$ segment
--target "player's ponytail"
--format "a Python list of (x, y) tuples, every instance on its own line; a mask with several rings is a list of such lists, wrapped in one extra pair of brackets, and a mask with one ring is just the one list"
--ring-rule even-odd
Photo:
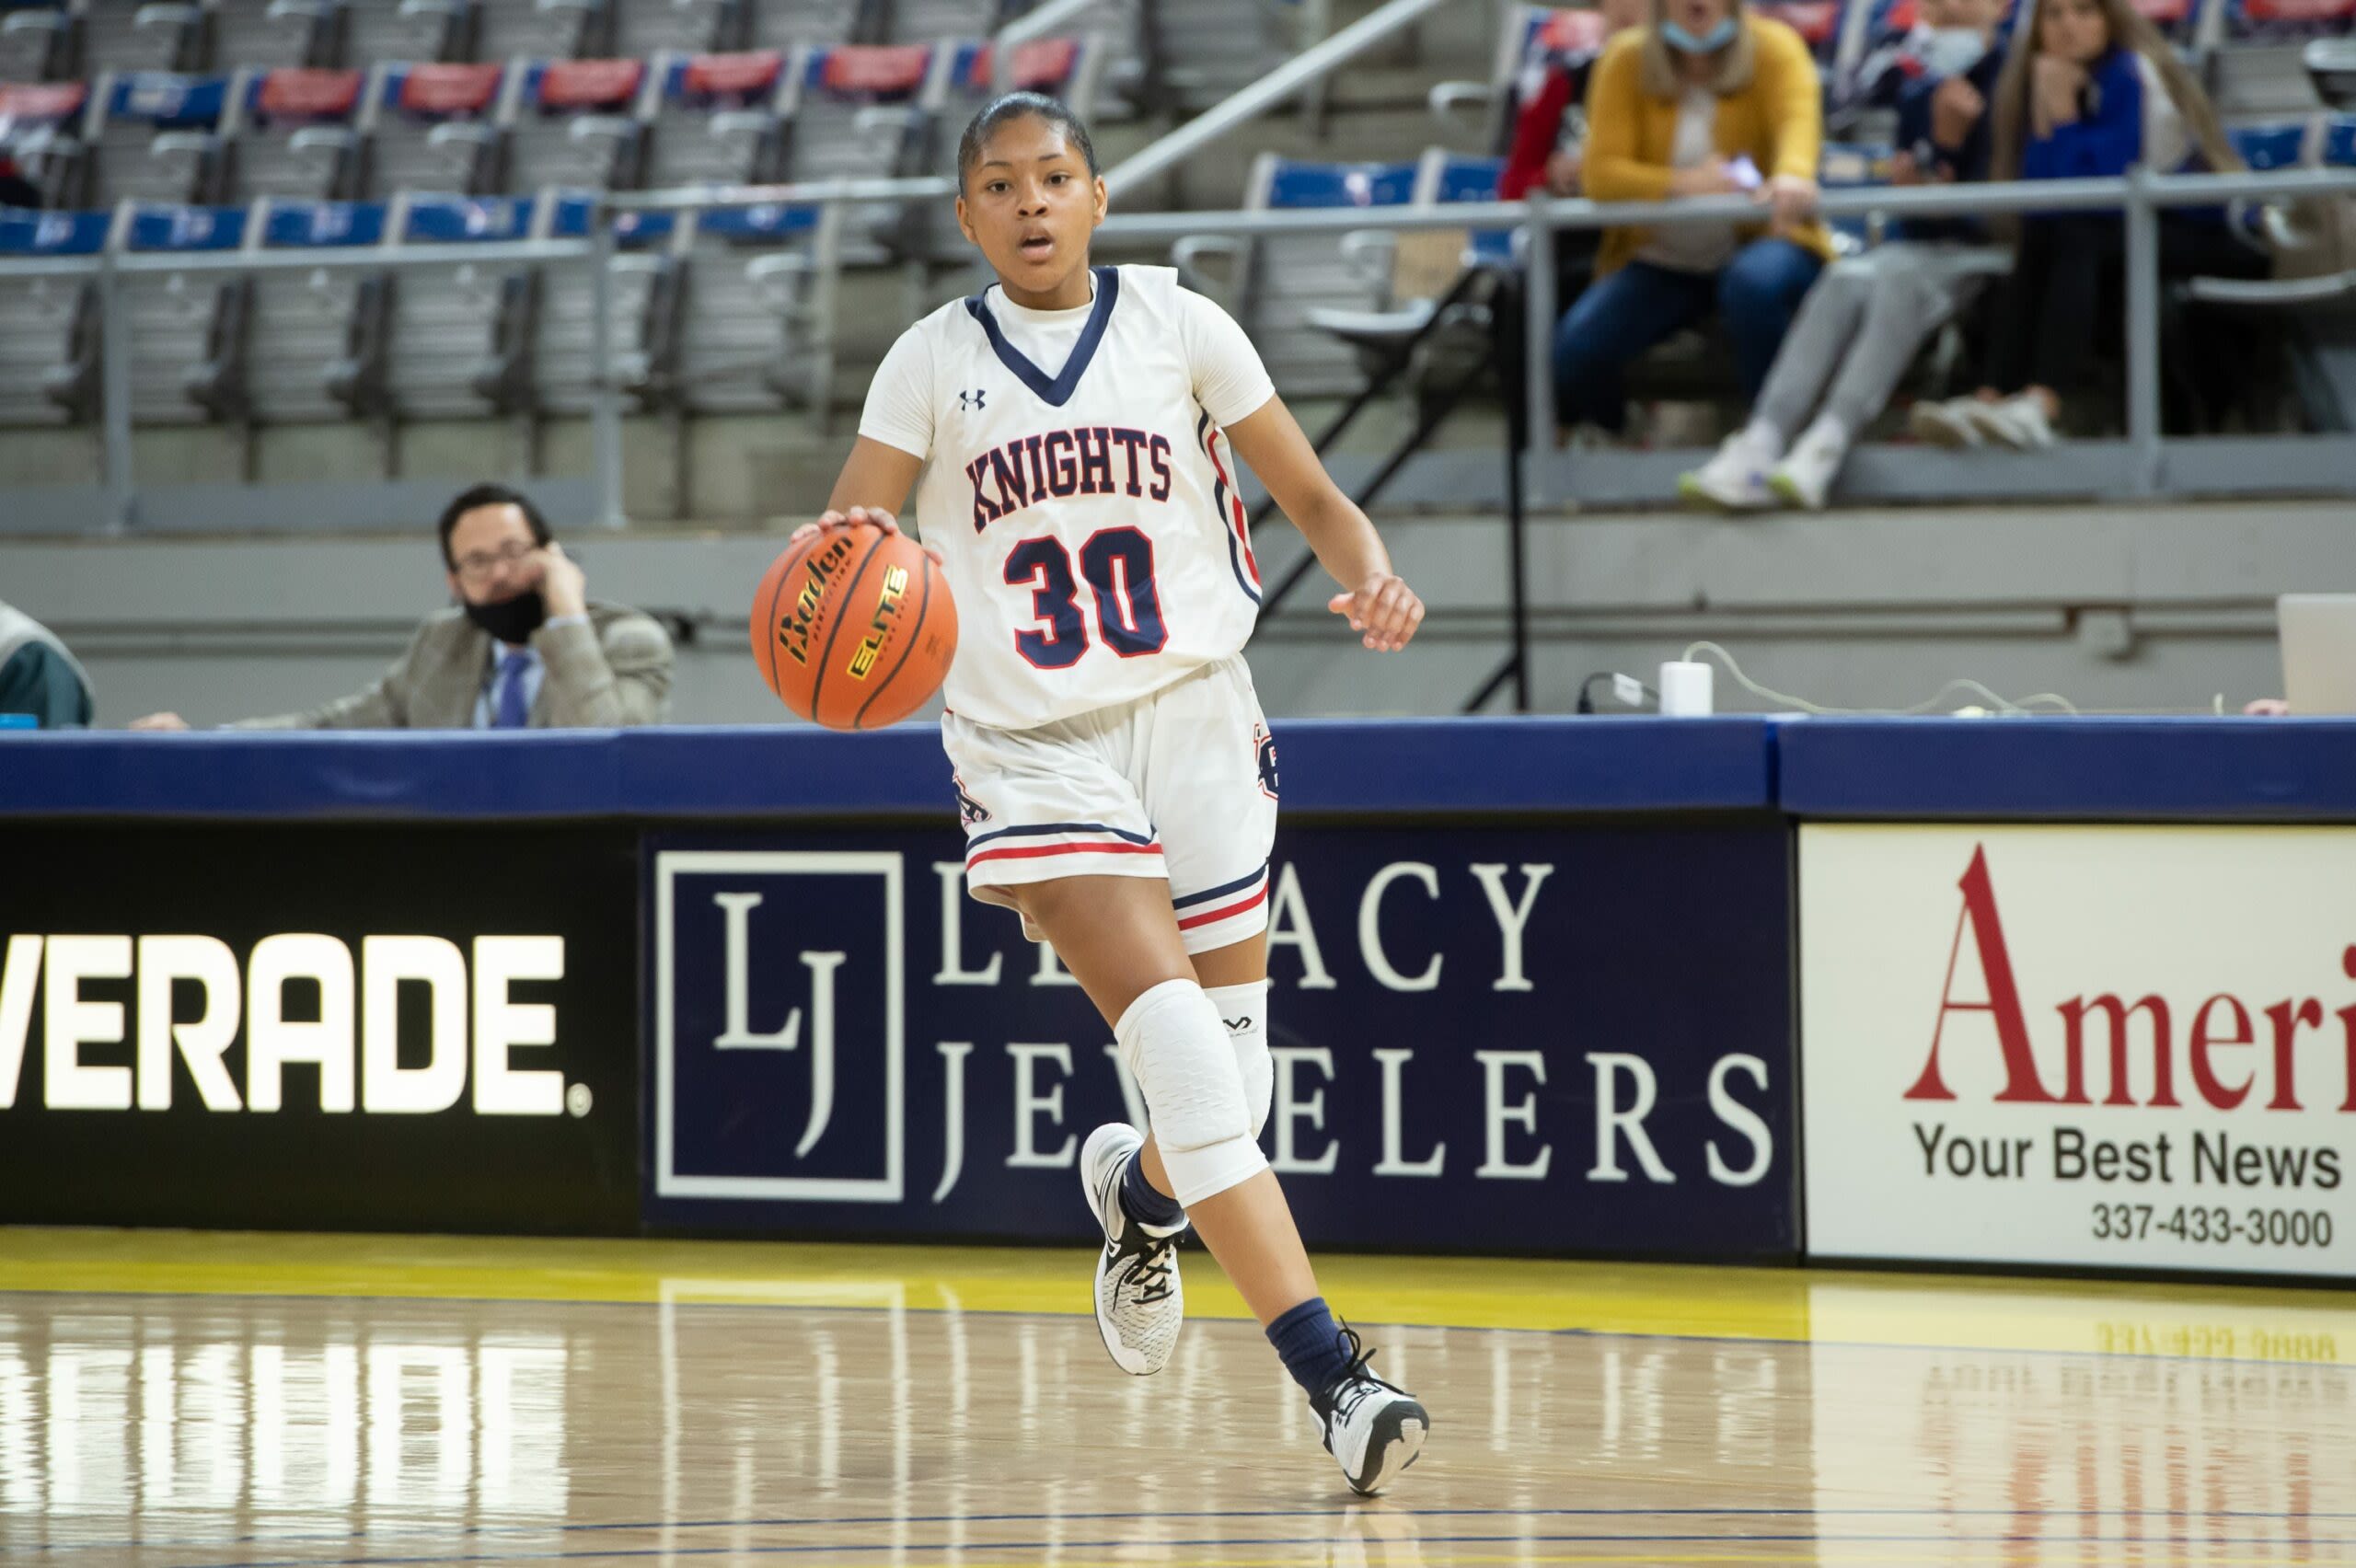
[(989, 137), (1001, 127), (1022, 118), (1035, 117), (1059, 129), (1084, 161), (1092, 179), (1101, 170), (1089, 132), (1080, 118), (1060, 100), (1034, 91), (1015, 91), (998, 97), (976, 114), (961, 136), (957, 155), (957, 179), (961, 195), (969, 171), (980, 162), (984, 147)]

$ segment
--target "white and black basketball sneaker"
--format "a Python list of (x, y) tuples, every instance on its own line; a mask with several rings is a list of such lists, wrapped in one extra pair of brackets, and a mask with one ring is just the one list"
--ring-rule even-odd
[(1349, 1364), (1322, 1392), (1311, 1396), (1312, 1408), (1322, 1423), (1324, 1446), (1338, 1461), (1352, 1490), (1362, 1495), (1374, 1495), (1417, 1458), (1430, 1426), (1426, 1408), (1406, 1392), (1371, 1375), (1367, 1365), (1374, 1352), (1364, 1348), (1357, 1333), (1345, 1325), (1341, 1328), (1353, 1354)]
[(1111, 1359), (1124, 1371), (1139, 1377), (1160, 1371), (1170, 1360), (1184, 1318), (1183, 1292), (1175, 1256), (1178, 1232), (1160, 1237), (1128, 1217), (1120, 1202), (1121, 1182), (1130, 1157), (1143, 1144), (1143, 1134), (1125, 1123), (1100, 1125), (1085, 1142), (1079, 1163), (1085, 1192), (1106, 1237), (1094, 1270), (1095, 1317)]

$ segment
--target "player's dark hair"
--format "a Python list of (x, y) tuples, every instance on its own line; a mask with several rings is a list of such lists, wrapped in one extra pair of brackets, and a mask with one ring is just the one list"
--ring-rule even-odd
[(981, 160), (985, 144), (998, 129), (1021, 118), (1036, 117), (1059, 129), (1082, 157), (1092, 179), (1100, 172), (1097, 156), (1085, 123), (1066, 105), (1057, 98), (1034, 91), (1015, 91), (999, 96), (978, 111), (969, 122), (960, 139), (957, 155), (958, 190), (963, 194), (967, 175)]
[(507, 486), (495, 483), (480, 483), (463, 490), (449, 502), (439, 517), (437, 528), (441, 549), (448, 569), (456, 570), (449, 543), (456, 524), (466, 513), (480, 508), (513, 504), (522, 511), (537, 546), (549, 545), (552, 534), (541, 512), (526, 495)]

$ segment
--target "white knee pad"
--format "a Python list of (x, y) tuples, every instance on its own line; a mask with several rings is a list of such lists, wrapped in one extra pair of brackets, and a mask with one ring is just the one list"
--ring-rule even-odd
[(1151, 1120), (1154, 1136), (1178, 1203), (1187, 1206), (1226, 1191), (1266, 1168), (1252, 1130), (1252, 1115), (1227, 1028), (1203, 987), (1190, 980), (1171, 980), (1149, 989), (1132, 1003), (1114, 1026), (1122, 1058), (1138, 1082)]
[(1252, 1136), (1259, 1138), (1271, 1110), (1273, 1092), (1273, 1066), (1267, 1044), (1266, 1007), (1268, 986), (1265, 980), (1242, 985), (1206, 988), (1206, 993), (1218, 1011), (1232, 1044), (1246, 1103), (1252, 1117)]

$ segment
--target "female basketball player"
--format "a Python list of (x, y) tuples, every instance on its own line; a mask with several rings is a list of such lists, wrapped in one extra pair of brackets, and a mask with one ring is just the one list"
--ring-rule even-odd
[(1425, 614), (1361, 511), (1334, 487), (1232, 318), (1160, 267), (1091, 267), (1089, 245), (1108, 204), (1087, 130), (1061, 103), (1020, 92), (985, 108), (960, 140), (958, 220), (999, 281), (918, 322), (890, 350), (872, 384), (856, 445), (815, 527), (872, 522), (887, 529), (915, 484), (922, 537), (945, 566), (962, 624), (942, 724), (968, 837), (968, 888), (976, 898), (1019, 910), (1027, 934), (1047, 940), (1109, 1022), (1151, 1114), (1152, 1137), (1119, 1123), (1096, 1129), (1081, 1154), (1082, 1182), (1106, 1238), (1096, 1269), (1097, 1318), (1107, 1348), (1124, 1371), (1151, 1374), (1168, 1361), (1183, 1318), (1174, 1242), (1191, 1222), (1307, 1393), (1352, 1488), (1374, 1493), (1417, 1456), (1429, 1422), (1415, 1400), (1370, 1375), (1358, 1339), (1328, 1311), (1279, 1184), (1256, 1143), (1271, 1102), (1265, 931), (1277, 781), (1275, 754), (1242, 651), (1261, 598), (1231, 455), (1246, 460), (1343, 588), (1328, 603), (1377, 651), (1404, 648)]

